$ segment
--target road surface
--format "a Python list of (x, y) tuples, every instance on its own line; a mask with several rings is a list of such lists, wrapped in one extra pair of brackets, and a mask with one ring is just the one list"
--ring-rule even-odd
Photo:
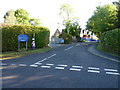
[(90, 46), (89, 44), (83, 43), (75, 43), (73, 44), (60, 46), (53, 49), (48, 52), (44, 53), (39, 53), (26, 56), (20, 58), (5, 60), (2, 61), (0, 69), (2, 70), (2, 87), (5, 88), (120, 88), (118, 84), (119, 84), (120, 73), (118, 69), (118, 63), (109, 60), (95, 55), (89, 52), (88, 49)]

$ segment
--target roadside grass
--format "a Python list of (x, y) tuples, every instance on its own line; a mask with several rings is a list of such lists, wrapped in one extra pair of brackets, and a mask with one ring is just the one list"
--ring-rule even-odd
[(38, 53), (43, 53), (48, 51), (52, 49), (51, 47), (44, 47), (46, 48), (41, 48), (33, 50), (22, 50), (18, 52), (14, 51), (2, 52), (4, 53), (0, 54), (0, 60), (3, 60), (8, 59), (21, 57), (27, 55)]
[(113, 52), (108, 51), (104, 50), (101, 44), (97, 44), (97, 45), (96, 49), (102, 52), (115, 56), (120, 57), (120, 56)]

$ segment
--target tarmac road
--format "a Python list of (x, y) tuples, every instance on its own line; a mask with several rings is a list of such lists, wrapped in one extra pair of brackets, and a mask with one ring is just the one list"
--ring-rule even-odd
[(92, 44), (84, 43), (75, 43), (73, 44), (67, 45), (63, 45), (55, 48), (48, 52), (44, 53), (33, 54), (31, 55), (25, 56), (20, 58), (5, 60), (2, 61), (0, 69), (2, 70), (2, 87), (5, 88), (120, 88), (118, 84), (119, 84), (120, 73), (118, 69), (119, 69), (119, 63), (95, 55), (89, 52), (88, 49), (91, 45)]

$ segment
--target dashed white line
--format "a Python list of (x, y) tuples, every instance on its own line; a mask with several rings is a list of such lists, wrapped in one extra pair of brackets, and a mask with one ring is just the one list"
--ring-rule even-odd
[(81, 44), (76, 44), (76, 46), (79, 46)]
[(52, 66), (41, 66), (41, 68), (50, 68)]
[(71, 66), (74, 68), (83, 68), (83, 66)]
[(92, 69), (99, 70), (99, 68), (93, 67), (88, 67), (88, 69)]
[(19, 64), (19, 66), (28, 66), (25, 64)]
[(70, 70), (75, 71), (81, 71), (81, 69), (71, 68), (70, 69)]
[(10, 64), (13, 65), (17, 65), (15, 64)]
[(100, 73), (100, 71), (90, 70), (88, 70), (88, 72), (99, 73)]
[(112, 69), (103, 69), (106, 71), (111, 71), (118, 72), (118, 70)]
[(120, 75), (119, 73), (107, 72), (105, 73), (107, 74), (118, 75)]
[(55, 64), (51, 64), (47, 63), (46, 65), (54, 66), (53, 65)]
[(55, 67), (55, 69), (64, 69), (64, 67)]
[(63, 50), (66, 51), (74, 47), (72, 46), (66, 49)]
[(60, 66), (67, 67), (67, 65), (58, 64), (57, 66)]
[(35, 64), (29, 66), (35, 67), (38, 67), (38, 65), (33, 65)]
[(1, 63), (1, 65), (8, 65), (5, 63)]

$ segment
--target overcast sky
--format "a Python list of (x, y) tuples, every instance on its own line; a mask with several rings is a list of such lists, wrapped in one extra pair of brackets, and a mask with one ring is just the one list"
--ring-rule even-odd
[(100, 5), (109, 4), (113, 2), (114, 1), (119, 1), (117, 0), (3, 0), (1, 1), (0, 10), (0, 23), (3, 23), (3, 17), (8, 10), (12, 9), (14, 10), (22, 8), (22, 9), (26, 10), (29, 14), (32, 19), (32, 17), (36, 18), (40, 18), (41, 22), (43, 23), (42, 25), (47, 27), (50, 28), (51, 34), (52, 35), (58, 27), (59, 27), (57, 23), (59, 22), (59, 18), (58, 13), (59, 15), (59, 9), (62, 4), (68, 4), (72, 5), (73, 9), (75, 10), (74, 15), (78, 17), (79, 17), (79, 22), (80, 26), (84, 29), (87, 21), (91, 16), (93, 13), (93, 12), (96, 8), (96, 6)]

